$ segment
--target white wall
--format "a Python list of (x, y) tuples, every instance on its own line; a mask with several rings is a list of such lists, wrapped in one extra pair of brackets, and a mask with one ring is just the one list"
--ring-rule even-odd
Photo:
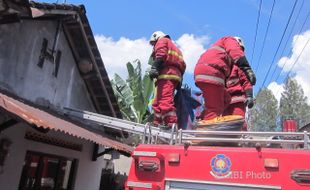
[[(18, 124), (5, 130), (0, 134), (0, 138), (5, 137), (9, 137), (12, 142), (10, 149), (9, 155), (6, 159), (4, 169), (4, 173), (0, 175), (0, 189), (7, 190), (14, 190), (18, 189), (20, 179), (24, 160), (25, 159), (26, 151), (34, 151), (78, 159), (77, 173), (74, 184), (74, 190), (95, 190), (99, 189), (102, 168), (104, 165), (104, 157), (99, 157), (97, 161), (93, 162), (91, 159), (93, 147), (93, 143), (74, 137), (65, 134), (61, 132), (50, 131), (47, 134), (53, 137), (64, 139), (64, 140), (82, 144), (83, 145), (82, 152), (51, 145), (36, 142), (24, 139), (25, 131), (36, 131), (31, 128), (23, 124)], [(128, 173), (129, 169), (130, 159), (120, 156), (123, 161), (117, 160), (113, 161), (118, 165), (114, 168), (121, 173)]]

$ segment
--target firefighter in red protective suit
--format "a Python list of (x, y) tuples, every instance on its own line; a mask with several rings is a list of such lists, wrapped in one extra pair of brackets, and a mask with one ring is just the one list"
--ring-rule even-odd
[(245, 56), (244, 51), (244, 47), (242, 39), (238, 37), (233, 37), (229, 36), (221, 38), (217, 41), (201, 55), (195, 67), (194, 74), (195, 80), (195, 84), (200, 88), (203, 93), (205, 105), (205, 111), (203, 112), (202, 119), (205, 121), (219, 121), (224, 111), (225, 107), (226, 94), (225, 81), (230, 75), (233, 65), (235, 65), (241, 69), (244, 73), (252, 85), (255, 85), (256, 81), (256, 77), (249, 64)]
[[(226, 107), (224, 112), (223, 115), (239, 115), (245, 118), (246, 107), (251, 108), (252, 108), (254, 104), (253, 95), (253, 90), (252, 85), (242, 70), (240, 69), (235, 65), (234, 65), (230, 75), (228, 79), (226, 81), (226, 85), (227, 91), (230, 95), (231, 99), (230, 103)], [(246, 131), (247, 130), (247, 126), (246, 122), (245, 122), (242, 130)]]
[(153, 123), (155, 126), (159, 125), (164, 125), (166, 129), (170, 129), (173, 124), (177, 124), (177, 120), (176, 109), (174, 103), (174, 93), (176, 89), (180, 84), (182, 80), (182, 77), (185, 71), (186, 66), (181, 52), (172, 41), (169, 36), (160, 31), (155, 31), (152, 35), (150, 39), (150, 44), (154, 47), (151, 56), (153, 63), (149, 72), (150, 79), (156, 79), (155, 83), (156, 89), (155, 98), (152, 104), (152, 106), (154, 113), (154, 118)]

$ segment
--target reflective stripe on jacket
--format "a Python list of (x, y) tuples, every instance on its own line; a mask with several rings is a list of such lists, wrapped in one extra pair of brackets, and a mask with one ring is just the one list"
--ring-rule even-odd
[(234, 96), (230, 98), (232, 99), (231, 100), (230, 104), (239, 103), (239, 102), (244, 103), (246, 102), (246, 97), (244, 96)]
[(164, 65), (163, 65), (161, 70), (160, 71), (160, 78), (176, 80), (180, 81), (183, 73), (185, 72), (186, 67), (185, 62), (184, 62), (182, 53), (176, 46), (172, 41), (172, 40), (166, 37), (162, 38), (160, 38), (156, 43), (154, 47), (152, 55), (154, 59), (160, 59), (164, 61)]
[(237, 61), (239, 58), (244, 56), (244, 53), (237, 41), (232, 37), (223, 37), (217, 41), (201, 55), (197, 63), (194, 71), (194, 75), (209, 75), (222, 78), (224, 80), (229, 77), (231, 70), (232, 67), (235, 61)]
[(196, 75), (194, 76), (195, 78), (195, 82), (204, 82), (208, 83), (209, 82), (219, 84), (224, 86), (225, 84), (224, 78), (223, 80), (222, 78), (210, 75)]
[(163, 79), (174, 80), (181, 81), (182, 78), (180, 76), (171, 74), (162, 74), (160, 75), (159, 75), (157, 79)]

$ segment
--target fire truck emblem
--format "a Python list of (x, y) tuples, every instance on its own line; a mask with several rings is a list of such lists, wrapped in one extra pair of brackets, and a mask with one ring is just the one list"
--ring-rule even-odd
[(219, 154), (217, 155), (211, 159), (211, 163), (210, 161), (212, 171), (210, 171), (210, 174), (216, 178), (226, 178), (230, 176), (231, 174), (231, 169), (230, 171), (231, 166), (231, 162), (229, 157), (228, 157), (223, 154)]

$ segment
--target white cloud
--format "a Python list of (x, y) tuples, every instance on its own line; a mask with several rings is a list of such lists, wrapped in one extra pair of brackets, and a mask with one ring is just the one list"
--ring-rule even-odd
[(183, 54), (185, 62), (186, 62), (187, 66), (187, 72), (192, 73), (193, 73), (194, 69), (195, 66), (201, 54), (205, 51), (204, 46), (205, 44), (209, 43), (210, 38), (207, 36), (200, 36), (198, 37), (192, 34), (183, 34), (176, 42), (176, 43), (180, 48)]
[[(310, 57), (308, 56), (310, 53), (310, 43), (308, 43), (306, 47), (305, 46), (307, 42), (310, 38), (310, 29), (302, 34), (294, 36), (292, 44), (292, 55), (289, 57), (282, 57), (278, 63), (278, 66), (282, 68), (284, 72), (289, 72), (287, 71), (292, 70), (293, 73), (300, 74), (304, 73), (309, 71), (310, 69), (307, 65), (310, 65)], [(298, 57), (298, 61), (295, 63), (297, 59)], [(295, 66), (292, 68), (293, 64)], [(302, 54), (300, 54), (302, 51), (303, 50)], [(304, 51), (303, 49), (305, 47)]]
[[(103, 61), (110, 78), (116, 73), (125, 78), (127, 77), (126, 63), (138, 59), (142, 62), (142, 67), (143, 73), (149, 65), (147, 63), (150, 55), (152, 51), (152, 48), (149, 44), (147, 39), (143, 38), (133, 40), (123, 37), (118, 40), (114, 40), (113, 38), (100, 35), (95, 35), (95, 39), (101, 55)], [(184, 58), (187, 65), (187, 69), (186, 72), (193, 73), (194, 67), (199, 57), (204, 51), (204, 44), (209, 43), (209, 37), (205, 36), (196, 36), (192, 34), (184, 34), (175, 41), (180, 48), (183, 53)]]
[(271, 90), (275, 97), (278, 101), (279, 104), (281, 96), (281, 95), (284, 90), (283, 86), (284, 86), (283, 84), (279, 84), (275, 82), (273, 82), (269, 84), (267, 88), (270, 90)]
[(310, 89), (309, 76), (308, 78), (298, 75), (297, 76), (293, 77), (297, 80), (298, 84), (302, 86), (305, 96), (309, 97), (308, 98), (308, 101), (310, 101)]
[(142, 68), (143, 72), (148, 66), (147, 62), (152, 50), (152, 48), (149, 44), (147, 39), (143, 38), (133, 40), (123, 37), (116, 41), (110, 37), (106, 37), (102, 35), (95, 35), (95, 39), (101, 55), (103, 61), (110, 78), (114, 76), (114, 72), (118, 74), (125, 79), (127, 76), (127, 72), (126, 63), (131, 62), (137, 59), (141, 61)]
[[(310, 38), (310, 30), (307, 31), (301, 34), (297, 35), (294, 36), (292, 44), (292, 52), (291, 56), (287, 57), (282, 57), (277, 64), (281, 68), (283, 68), (283, 73), (284, 71), (286, 75), (291, 69), (291, 74), (295, 74), (295, 78), (300, 85), (302, 86), (306, 96), (310, 99), (310, 79), (309, 75), (310, 71), (310, 42), (308, 43), (306, 47), (305, 46), (308, 41)], [(303, 53), (301, 55), (302, 49)], [(303, 51), (304, 46), (305, 48)]]

